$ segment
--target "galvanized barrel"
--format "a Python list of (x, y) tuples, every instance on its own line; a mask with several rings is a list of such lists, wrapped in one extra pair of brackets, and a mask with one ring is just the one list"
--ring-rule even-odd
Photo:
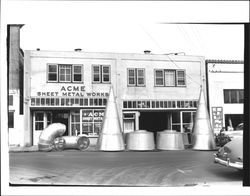
[(157, 149), (162, 150), (183, 150), (185, 149), (184, 144), (183, 138), (183, 134), (174, 130), (163, 130), (165, 131), (157, 132), (157, 137), (156, 141), (157, 145)]
[(143, 151), (153, 150), (155, 149), (154, 136), (152, 132), (149, 132), (145, 130), (138, 130), (133, 132), (127, 133), (126, 142), (126, 147), (128, 150)]

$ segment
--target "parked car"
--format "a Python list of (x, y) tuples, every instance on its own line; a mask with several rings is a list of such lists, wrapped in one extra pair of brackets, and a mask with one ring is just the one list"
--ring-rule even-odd
[(227, 136), (229, 136), (231, 140), (235, 138), (242, 137), (243, 135), (243, 131), (244, 125), (245, 124), (241, 123), (233, 130), (229, 131), (225, 131), (221, 132), (223, 133)]
[(228, 167), (235, 168), (241, 170), (243, 169), (243, 137), (237, 137), (239, 138), (235, 138), (231, 141), (227, 143), (222, 147), (218, 150), (218, 152), (214, 154), (214, 162)]
[(215, 134), (215, 139), (216, 145), (221, 147), (235, 138), (243, 137), (243, 130), (244, 124), (242, 123), (240, 124), (233, 130), (228, 131), (224, 128), (217, 134)]

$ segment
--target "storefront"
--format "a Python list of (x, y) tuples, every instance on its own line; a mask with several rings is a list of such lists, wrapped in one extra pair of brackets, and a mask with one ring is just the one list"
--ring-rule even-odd
[(197, 100), (184, 101), (180, 101), (146, 100), (142, 100), (138, 101), (132, 100), (134, 101), (123, 101), (123, 115), (124, 131), (125, 133), (140, 129), (141, 130), (146, 130), (152, 132), (156, 135), (156, 133), (165, 130), (173, 130), (184, 133), (191, 133), (192, 131), (193, 125), (195, 121), (195, 117), (197, 106)]
[[(61, 123), (66, 125), (66, 130), (64, 134), (65, 136), (78, 135), (82, 135), (84, 134), (94, 138), (98, 137), (99, 133), (100, 132), (106, 106), (108, 93), (98, 93), (99, 97), (88, 97), (88, 95), (98, 95), (96, 94), (83, 92), (79, 92), (79, 89), (84, 89), (82, 85), (81, 88), (72, 88), (71, 93), (78, 94), (85, 97), (63, 97), (69, 94), (65, 93), (65, 89), (70, 89), (68, 85), (60, 87), (60, 90), (53, 92), (37, 92), (37, 97), (31, 97), (31, 103), (30, 107), (32, 119), (33, 140), (33, 144), (37, 144), (41, 133), (49, 124), (54, 123)], [(55, 96), (48, 97), (48, 95), (52, 95), (54, 94), (58, 95), (58, 97), (53, 97)]]

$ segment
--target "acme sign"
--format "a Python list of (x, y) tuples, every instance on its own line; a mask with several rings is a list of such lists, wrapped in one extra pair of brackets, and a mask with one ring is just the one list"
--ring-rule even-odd
[(42, 97), (40, 96), (52, 97), (56, 96), (57, 97), (96, 97), (108, 97), (109, 94), (106, 92), (86, 92), (85, 87), (86, 86), (62, 86), (59, 91), (41, 91), (37, 92), (37, 96)]

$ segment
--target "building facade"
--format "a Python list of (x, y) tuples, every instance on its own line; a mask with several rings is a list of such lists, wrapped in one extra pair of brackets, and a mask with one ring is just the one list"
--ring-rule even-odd
[(23, 102), (23, 74), (24, 60), (24, 56), (23, 52), (20, 47), (20, 30), (23, 25), (19, 24), (12, 24), (7, 26), (7, 61), (8, 79), (7, 83), (8, 89), (8, 125), (9, 139), (8, 141), (10, 146), (13, 145), (23, 145), (24, 138), (23, 133), (24, 126), (23, 121), (24, 121)]
[(227, 130), (231, 130), (236, 128), (240, 123), (243, 123), (244, 86), (244, 61), (222, 60), (206, 60), (208, 96), (209, 98), (208, 102), (210, 114), (211, 123), (213, 127), (215, 133), (218, 133), (223, 127)]
[(37, 145), (39, 136), (44, 128), (51, 123), (60, 122), (66, 125), (67, 129), (65, 135), (87, 134), (95, 143), (101, 129), (103, 119), (110, 86), (113, 86), (115, 96), (122, 129), (124, 133), (140, 129), (155, 132), (170, 129), (176, 130), (182, 132), (188, 132), (192, 130), (201, 85), (207, 86), (204, 81), (205, 75), (205, 61), (203, 57), (197, 56), (175, 55), (166, 55), (152, 54), (148, 52), (141, 54), (99, 53), (93, 53), (83, 52), (79, 50), (66, 52), (64, 51), (44, 51), (37, 50), (33, 51), (25, 51), (24, 72), (24, 111), (25, 115), (24, 126), (24, 145)]

